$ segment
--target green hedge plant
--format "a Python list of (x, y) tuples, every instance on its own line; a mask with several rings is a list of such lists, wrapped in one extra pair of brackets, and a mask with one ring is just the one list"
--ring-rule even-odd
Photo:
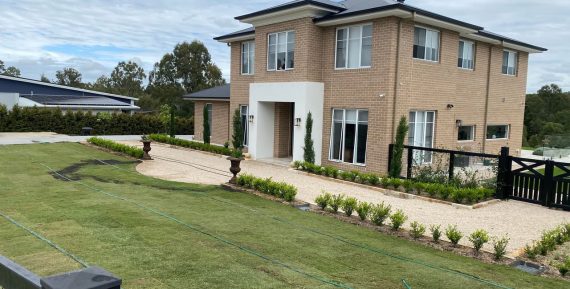
[(142, 149), (132, 146), (122, 144), (109, 140), (97, 137), (91, 137), (86, 141), (96, 146), (101, 147), (117, 152), (123, 153), (130, 156), (137, 158), (142, 158), (144, 153)]
[(316, 197), (318, 198), (315, 199), (316, 204), (323, 210), (326, 210), (329, 204), (331, 199), (332, 199), (332, 195), (329, 193), (324, 192), (320, 195)]
[(371, 204), (367, 202), (358, 202), (358, 204), (356, 208), (357, 213), (359, 217), (362, 221), (366, 220), (369, 216), (372, 208)]
[(441, 229), (441, 225), (432, 225), (430, 226), (430, 230), (432, 237), (432, 238), (435, 243), (439, 243), (439, 241), (441, 237), (442, 233)]
[(337, 213), (339, 208), (342, 206), (345, 198), (345, 196), (341, 194), (336, 194), (338, 195), (333, 195), (331, 199), (330, 200), (329, 205), (333, 213)]
[(494, 259), (498, 261), (502, 259), (506, 254), (506, 249), (509, 242), (509, 238), (506, 236), (499, 238), (498, 237), (494, 237), (491, 239), (494, 250), (493, 255), (494, 255)]
[(284, 182), (278, 182), (274, 181), (270, 178), (260, 178), (247, 174), (243, 174), (238, 176), (237, 183), (240, 186), (255, 190), (271, 195), (281, 198), (287, 201), (293, 201), (297, 193), (297, 188), (292, 185), (288, 184)]
[(403, 224), (405, 223), (408, 218), (402, 210), (400, 210), (402, 209), (398, 210), (393, 214), (390, 217), (392, 230), (396, 231), (400, 229)]
[(196, 150), (204, 151), (228, 156), (232, 156), (232, 153), (236, 150), (233, 150), (227, 147), (208, 144), (200, 142), (192, 141), (176, 138), (171, 137), (167, 135), (159, 134), (152, 134), (148, 136), (152, 140), (157, 142), (169, 144), (188, 148)]
[(420, 222), (415, 221), (410, 224), (411, 228), (410, 233), (410, 235), (412, 238), (416, 240), (422, 237), (426, 230), (425, 225), (418, 223)]
[(353, 212), (356, 208), (358, 203), (357, 199), (353, 197), (346, 197), (348, 198), (344, 199), (342, 206), (342, 208), (346, 216), (351, 216)]
[(381, 226), (390, 215), (391, 210), (391, 206), (386, 204), (383, 201), (382, 203), (374, 205), (371, 207), (370, 216), (370, 220), (376, 225)]
[(446, 236), (450, 241), (453, 245), (453, 246), (457, 246), (460, 240), (462, 239), (463, 235), (459, 230), (458, 230), (456, 225), (449, 225), (446, 229), (445, 234)]
[(479, 229), (475, 231), (468, 237), (469, 240), (473, 245), (475, 252), (478, 254), (483, 245), (489, 241), (489, 237), (488, 233), (484, 230), (483, 229)]

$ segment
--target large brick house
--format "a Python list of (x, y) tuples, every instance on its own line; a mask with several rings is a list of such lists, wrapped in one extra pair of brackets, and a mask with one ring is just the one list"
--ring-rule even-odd
[(239, 108), (247, 134), (244, 142), (252, 159), (277, 158), (302, 159), (306, 116), (311, 111), (314, 121), (313, 134), (317, 163), (336, 166), (343, 169), (382, 172), (386, 171), (389, 145), (393, 141), (397, 124), (402, 116), (407, 116), (409, 123), (408, 143), (418, 146), (468, 150), (478, 152), (497, 153), (501, 146), (509, 146), (514, 154), (520, 150), (522, 140), (528, 59), (530, 54), (547, 50), (490, 32), (482, 27), (437, 14), (395, 0), (349, 0), (338, 2), (323, 0), (298, 0), (235, 18), (241, 22), (251, 24), (250, 28), (214, 38), (231, 46), (231, 88), (225, 98), (218, 95), (195, 97), (197, 139), (201, 139), (203, 109), (206, 104), (212, 115), (212, 142), (221, 144), (231, 138), (231, 115)]

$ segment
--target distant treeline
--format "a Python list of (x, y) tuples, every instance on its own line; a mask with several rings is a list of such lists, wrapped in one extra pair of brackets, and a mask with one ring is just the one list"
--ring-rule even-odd
[(526, 98), (525, 119), (524, 118), (525, 129), (523, 139), (523, 146), (540, 147), (540, 146), (559, 147), (570, 147), (570, 93), (564, 91), (556, 84), (544, 85), (536, 94), (528, 94)]

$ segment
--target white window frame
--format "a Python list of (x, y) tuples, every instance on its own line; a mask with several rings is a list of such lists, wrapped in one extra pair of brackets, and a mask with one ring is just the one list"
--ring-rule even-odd
[[(513, 76), (517, 76), (518, 72), (518, 63), (519, 55), (517, 51), (509, 50), (508, 49), (504, 49), (503, 52), (503, 57), (500, 59), (502, 60), (501, 67), (501, 71), (503, 75)], [(513, 74), (508, 73), (508, 68), (510, 67), (509, 65), (511, 64), (509, 60), (511, 54), (514, 54), (514, 62), (512, 68), (513, 66)], [(508, 52), (507, 61), (507, 73), (503, 72), (504, 52)]]
[[(413, 138), (415, 142), (407, 145), (413, 146), (430, 148), (434, 148), (435, 138), (435, 132), (437, 119), (437, 115), (436, 111), (432, 110), (413, 110), (409, 113), (415, 113), (414, 122), (414, 134)], [(418, 139), (417, 134), (420, 131), (416, 129), (418, 117), (417, 117), (419, 112), (424, 112), (424, 119), (422, 120), (423, 126), (424, 138), (421, 145), (416, 145), (416, 139)], [(425, 137), (426, 134), (428, 121), (427, 120), (428, 113), (433, 113), (433, 122), (429, 122), (432, 124), (432, 137), (430, 147), (426, 146)], [(431, 164), (432, 162), (433, 156), (430, 156), (430, 161), (424, 161), (424, 155), (433, 153), (426, 151), (415, 151), (414, 154), (414, 161), (419, 159), (422, 161), (418, 164)], [(408, 120), (408, 125), (411, 126), (411, 119)]]
[[(458, 55), (458, 61), (460, 56), (462, 60), (463, 58), (462, 64), (461, 66), (457, 66), (462, 69), (467, 70), (473, 71), (475, 67), (475, 59), (476, 45), (474, 41), (467, 40), (463, 39), (460, 39), (459, 42), (463, 42), (464, 43), (464, 47), (462, 53), (462, 54), (463, 55)], [(465, 49), (466, 45), (471, 45), (472, 49), (471, 50), (471, 55), (467, 54)], [(465, 59), (469, 60), (471, 60), (472, 66), (473, 67), (467, 67), (463, 64), (465, 64)], [(470, 59), (469, 58), (465, 58), (465, 56), (470, 56)]]
[(438, 33), (438, 48), (437, 55), (436, 53), (437, 59), (435, 60), (428, 59), (426, 58), (427, 52), (427, 45), (424, 44), (425, 49), (424, 52), (424, 58), (419, 58), (413, 57), (413, 60), (414, 59), (431, 62), (434, 63), (438, 63), (440, 62), (441, 44), (441, 31), (436, 29), (431, 28), (419, 25), (415, 25), (414, 28), (414, 32), (412, 35), (413, 39), (412, 40), (412, 45), (414, 45), (415, 32), (415, 28), (425, 29), (426, 31), (426, 42), (427, 40), (427, 32), (429, 31)]
[[(362, 66), (362, 46), (364, 38), (373, 38), (373, 23), (365, 23), (363, 24), (338, 27), (335, 32), (335, 57), (334, 62), (335, 70), (361, 69), (366, 68), (371, 68), (372, 64), (372, 59), (370, 65), (366, 66)], [(350, 32), (350, 28), (354, 28), (355, 27), (359, 27), (361, 36), (359, 42), (359, 66), (355, 67), (348, 67), (349, 51)], [(338, 51), (338, 30), (346, 30), (347, 40), (346, 46), (345, 61), (345, 67), (337, 67)], [(371, 36), (363, 37), (364, 26), (371, 26), (372, 34)], [(372, 57), (372, 48), (371, 50), (371, 59)]]
[(248, 147), (249, 139), (249, 134), (248, 136), (249, 130), (249, 106), (247, 105), (240, 105), (239, 110), (240, 108), (240, 117), (242, 120), (244, 115), (242, 110), (245, 106), (246, 111), (245, 118), (245, 129), (243, 132), (243, 138), (242, 143), (244, 147)]
[[(285, 33), (285, 41), (286, 49), (288, 49), (287, 48), (289, 33), (295, 33), (295, 41), (293, 44), (293, 51), (295, 54), (297, 39), (296, 31), (294, 30), (288, 30), (286, 31), (282, 31), (270, 33), (267, 36), (267, 71), (285, 71), (294, 70), (294, 68), (295, 64), (292, 68), (287, 68), (288, 58), (288, 51), (286, 50), (285, 57), (285, 69), (283, 70), (278, 69), (277, 64), (278, 54), (279, 34), (281, 33)], [(270, 43), (270, 37), (275, 34), (276, 40), (276, 48), (275, 57), (273, 60), (275, 64), (275, 68), (270, 70), (269, 65), (269, 55), (270, 49), (269, 51)]]
[[(487, 125), (485, 132), (485, 137), (487, 141), (502, 140), (508, 140), (510, 136), (510, 125), (502, 124), (490, 124), (492, 125)], [(493, 126), (505, 126), (506, 128), (505, 138), (488, 138), (488, 128)]]
[[(369, 113), (371, 112), (367, 109), (338, 109), (334, 108), (330, 111), (332, 112), (331, 119), (331, 127), (329, 149), (329, 153), (328, 160), (332, 162), (350, 164), (358, 166), (366, 166), (367, 157), (368, 149), (368, 134), (366, 141), (366, 152), (364, 158), (364, 163), (357, 163), (358, 145), (358, 124), (365, 121), (359, 121), (360, 111), (366, 111)], [(352, 162), (345, 162), (344, 159), (345, 135), (346, 117), (346, 110), (352, 110), (356, 111), (356, 121), (355, 134), (354, 153)], [(333, 139), (334, 129), (334, 110), (343, 111), (343, 117), (340, 137), (341, 137), (340, 151), (341, 155), (340, 159), (333, 159), (333, 145), (334, 137)], [(367, 125), (369, 125), (370, 114), (368, 117)], [(370, 131), (368, 126), (368, 132)]]
[[(459, 138), (457, 139), (458, 142), (473, 142), (475, 140), (476, 134), (476, 125), (460, 125), (462, 126), (458, 127), (458, 135), (459, 133), (459, 129), (462, 127), (470, 127), (472, 128), (471, 133), (470, 139), (464, 140), (459, 140)], [(459, 137), (459, 134), (458, 136)]]
[[(241, 74), (244, 75), (254, 75), (255, 67), (254, 68), (255, 52), (255, 41), (247, 41), (241, 43)], [(244, 72), (244, 57), (247, 57), (247, 72)], [(247, 55), (245, 52), (245, 46), (247, 46)], [(253, 47), (253, 51), (252, 53), (252, 49)]]

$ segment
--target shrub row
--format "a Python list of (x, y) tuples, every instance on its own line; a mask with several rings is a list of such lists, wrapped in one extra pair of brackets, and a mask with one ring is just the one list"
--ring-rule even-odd
[[(93, 113), (79, 111), (75, 112), (71, 111), (64, 112), (59, 109), (45, 109), (34, 107), (28, 107), (22, 108), (15, 106), (11, 111), (7, 111), (5, 106), (0, 105), (0, 131), (5, 132), (32, 132), (47, 131), (65, 134), (76, 135), (80, 134), (83, 127), (89, 127), (93, 128), (92, 134), (105, 135), (140, 135), (144, 134), (166, 132), (166, 128), (157, 114), (135, 114), (119, 113), (115, 114), (103, 113), (91, 114)], [(188, 118), (176, 117), (176, 134), (193, 134), (193, 118)]]
[[(354, 210), (362, 221), (369, 220), (374, 224), (378, 226), (384, 225), (385, 221), (389, 219), (391, 228), (395, 231), (399, 230), (408, 219), (407, 215), (401, 210), (392, 213), (391, 205), (383, 203), (375, 204), (359, 201), (352, 197), (346, 197), (341, 194), (334, 195), (324, 192), (315, 199), (315, 203), (323, 210), (329, 210), (336, 214), (341, 207), (345, 214), (350, 217)], [(499, 260), (505, 256), (506, 252), (506, 248), (509, 241), (508, 237), (496, 238), (490, 238), (488, 233), (484, 230), (480, 229), (473, 232), (468, 238), (477, 254), (486, 242), (492, 241), (495, 259)], [(456, 247), (463, 237), (463, 233), (458, 230), (456, 226), (449, 225), (444, 232), (448, 240)], [(409, 233), (412, 238), (417, 240), (423, 236), (426, 230), (426, 226), (414, 220), (410, 225), (411, 229)], [(442, 234), (441, 225), (431, 225), (430, 230), (433, 242), (438, 243)]]
[(383, 177), (370, 173), (363, 173), (356, 171), (343, 171), (333, 167), (325, 166), (321, 166), (301, 161), (297, 161), (293, 163), (294, 168), (300, 170), (337, 179), (376, 186), (388, 189), (399, 190), (414, 194), (423, 195), (444, 200), (450, 200), (457, 203), (470, 204), (474, 204), (492, 198), (495, 192), (493, 189), (481, 187), (473, 188), (463, 188), (452, 184), (440, 183), (430, 183), (418, 182), (411, 180), (405, 180), (397, 178)]
[(294, 200), (297, 193), (297, 188), (292, 185), (288, 184), (284, 182), (276, 182), (269, 178), (259, 178), (252, 175), (246, 174), (240, 174), (237, 179), (237, 184), (243, 187), (256, 190), (264, 193), (278, 197), (290, 202)]
[(167, 135), (159, 134), (152, 134), (148, 137), (154, 141), (184, 147), (202, 151), (225, 155), (229, 156), (234, 154), (234, 151), (228, 147), (209, 144), (207, 144), (200, 142), (185, 140), (177, 138), (173, 138)]
[(570, 223), (559, 226), (551, 230), (545, 231), (542, 235), (540, 240), (536, 241), (531, 245), (527, 245), (524, 250), (526, 255), (531, 259), (535, 259), (538, 254), (545, 256), (550, 252), (556, 250), (557, 246), (558, 246), (570, 241)]
[(92, 137), (86, 140), (94, 145), (108, 149), (114, 151), (126, 154), (136, 158), (142, 158), (144, 153), (142, 149), (132, 146), (122, 144), (109, 140), (97, 137)]

